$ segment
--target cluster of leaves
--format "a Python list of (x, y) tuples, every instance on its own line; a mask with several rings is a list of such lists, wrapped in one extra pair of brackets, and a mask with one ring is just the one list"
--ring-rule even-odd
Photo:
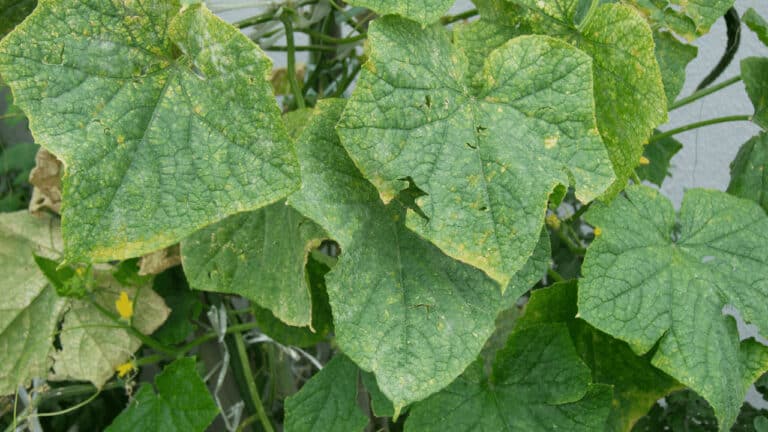
[[(729, 191), (689, 190), (677, 213), (669, 200), (640, 180), (660, 185), (668, 175), (669, 160), (683, 145), (656, 128), (667, 121), (668, 111), (713, 92), (707, 88), (676, 102), (696, 48), (690, 44), (732, 7), (733, 0), (476, 0), (477, 10), (446, 18), (452, 0), (354, 0), (350, 7), (324, 2), (282, 5), (232, 26), (197, 0), (1, 1), (0, 73), (29, 121), (37, 143), (63, 163), (61, 214), (0, 213), (0, 270), (4, 275), (0, 323), (0, 392), (8, 424), (39, 421), (46, 407), (70, 412), (81, 405), (56, 405), (62, 394), (92, 396), (107, 405), (116, 387), (131, 396), (125, 410), (102, 423), (109, 430), (202, 431), (219, 415), (230, 430), (258, 421), (265, 431), (280, 421), (287, 431), (363, 429), (372, 425), (393, 430), (653, 430), (657, 428), (766, 428), (766, 412), (742, 405), (748, 390), (768, 369), (768, 347), (753, 338), (742, 339), (727, 307), (768, 336), (768, 194), (764, 169), (768, 155), (768, 131), (746, 142), (733, 163)], [(749, 120), (768, 130), (768, 58), (752, 57), (741, 62), (741, 78), (756, 112), (727, 120)], [(277, 22), (287, 37), (288, 70), (276, 72), (262, 48)], [(15, 145), (1, 154), (16, 183), (23, 183), (35, 146)], [(294, 31), (309, 34), (313, 68), (306, 77), (296, 69)], [(220, 392), (230, 368), (244, 404), (225, 409)], [(766, 43), (768, 24), (752, 9), (743, 21)], [(224, 354), (216, 366), (194, 361), (207, 342)], [(165, 368), (133, 394), (137, 367)], [(317, 359), (331, 360), (314, 376), (300, 368), (302, 360), (321, 367)], [(359, 35), (341, 39), (339, 23), (348, 23)], [(210, 329), (199, 323), (203, 304), (209, 307)]]

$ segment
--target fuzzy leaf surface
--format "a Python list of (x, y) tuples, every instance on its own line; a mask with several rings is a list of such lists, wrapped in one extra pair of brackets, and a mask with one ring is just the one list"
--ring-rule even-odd
[(98, 2), (74, 0), (44, 0), (27, 20), (0, 42), (0, 72), (14, 93), (15, 101), (29, 117), (36, 141), (58, 156), (66, 166), (62, 215), (66, 258), (72, 262), (80, 260), (106, 261), (137, 256), (171, 245), (192, 232), (236, 212), (256, 209), (283, 198), (297, 186), (297, 164), (267, 77), (272, 63), (249, 39), (199, 5), (186, 7), (180, 13), (177, 1)]
[(362, 431), (368, 423), (368, 419), (357, 405), (358, 375), (360, 369), (345, 355), (341, 354), (336, 356), (320, 371), (311, 378), (301, 389), (298, 393), (286, 399), (285, 404), (286, 417), (285, 424), (285, 432), (340, 431)]
[(394, 404), (396, 414), (405, 405), (424, 398), (448, 385), (475, 359), (487, 337), (491, 334), (501, 294), (500, 288), (481, 271), (452, 259), (405, 227), (405, 207), (398, 201), (383, 205), (375, 188), (363, 178), (341, 145), (334, 128), (344, 107), (343, 100), (330, 100), (319, 103), (314, 117), (296, 144), (303, 177), (303, 188), (289, 198), (289, 204), (318, 223), (339, 243), (342, 253), (333, 269), (326, 276), (327, 289), (334, 316), (336, 340), (342, 351), (363, 369), (374, 373), (382, 391)]
[(579, 287), (579, 315), (595, 327), (627, 342), (636, 353), (645, 353), (658, 344), (652, 359), (654, 365), (704, 397), (712, 406), (724, 431), (734, 423), (748, 388), (768, 367), (768, 349), (752, 339), (740, 342), (734, 318), (722, 314), (725, 304), (733, 305), (745, 320), (757, 326), (761, 334), (768, 334), (768, 303), (753, 301), (768, 294), (768, 217), (757, 204), (720, 192), (697, 189), (686, 191), (678, 219), (670, 202), (652, 189), (640, 185), (626, 189), (626, 197), (617, 198), (611, 205), (597, 204), (585, 215), (586, 221), (602, 230), (587, 252), (583, 266), (584, 277)]
[(506, 347), (498, 352), (491, 376), (484, 376), (482, 362), (475, 362), (448, 388), (415, 405), (406, 421), (405, 430), (422, 432), (441, 431), (550, 431), (554, 430), (591, 431), (603, 429), (610, 409), (611, 387), (590, 384), (590, 369), (580, 360), (573, 346), (566, 326), (559, 324), (532, 327), (512, 333)]
[(182, 264), (192, 287), (199, 290), (238, 294), (271, 311), (278, 318), (290, 325), (302, 327), (311, 324), (312, 312), (311, 295), (308, 278), (305, 269), (310, 251), (319, 245), (325, 234), (318, 225), (281, 201), (258, 210), (237, 214), (197, 232), (182, 242)]
[(203, 432), (219, 412), (204, 382), (197, 372), (194, 358), (186, 357), (175, 361), (167, 366), (155, 378), (156, 394), (151, 384), (147, 383), (143, 384), (132, 400), (130, 404), (105, 431), (110, 432), (156, 431), (173, 432)]
[(408, 179), (425, 194), (415, 199), (420, 212), (408, 211), (406, 225), (454, 258), (481, 269), (504, 287), (530, 256), (538, 240), (549, 195), (556, 186), (574, 184), (577, 197), (585, 203), (602, 194), (614, 179), (610, 163), (595, 124), (590, 58), (564, 42), (544, 36), (524, 36), (513, 39), (491, 53), (484, 64), (481, 87), (470, 86), (469, 64), (464, 50), (451, 43), (450, 36), (442, 27), (421, 28), (418, 24), (394, 17), (385, 17), (372, 23), (369, 34), (369, 58), (338, 127), (342, 142), (362, 174), (374, 184), (386, 203), (410, 186)]
[(626, 185), (628, 177), (638, 164), (643, 151), (643, 147), (654, 128), (667, 121), (666, 98), (661, 72), (657, 63), (653, 34), (647, 22), (632, 8), (618, 4), (605, 4), (598, 7), (586, 21), (578, 22), (579, 0), (511, 0), (515, 3), (528, 8), (528, 20), (535, 33), (549, 34), (569, 41), (592, 58), (594, 86), (594, 97), (597, 109), (597, 124), (610, 156), (617, 179), (610, 191), (611, 196), (616, 194)]

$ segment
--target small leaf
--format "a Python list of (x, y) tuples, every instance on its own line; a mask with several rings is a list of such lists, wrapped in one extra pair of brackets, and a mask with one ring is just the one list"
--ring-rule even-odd
[(640, 185), (626, 189), (626, 197), (617, 198), (612, 204), (594, 204), (585, 217), (590, 224), (601, 227), (603, 232), (588, 249), (583, 266), (584, 277), (579, 286), (579, 315), (599, 329), (627, 342), (636, 353), (643, 354), (658, 346), (652, 356), (652, 364), (698, 393), (712, 405), (724, 431), (734, 423), (747, 390), (760, 374), (768, 369), (768, 348), (751, 339), (740, 342), (734, 318), (722, 314), (725, 304), (733, 305), (745, 320), (756, 325), (761, 334), (768, 334), (768, 303), (753, 301), (768, 292), (768, 219), (758, 204), (720, 192), (694, 189), (686, 192), (677, 222), (671, 203), (652, 189)]
[(641, 180), (646, 180), (661, 187), (663, 182), (670, 174), (670, 167), (671, 159), (682, 149), (683, 145), (673, 137), (667, 137), (662, 139), (654, 141), (646, 145), (644, 149), (644, 157), (648, 163), (646, 164), (641, 163), (635, 170)]
[(692, 40), (707, 33), (712, 25), (733, 5), (734, 0), (622, 0), (623, 2), (634, 6), (645, 14), (654, 28), (663, 27), (670, 29), (679, 35), (687, 39)]
[(742, 20), (747, 26), (751, 30), (756, 34), (760, 41), (768, 47), (768, 22), (752, 8), (750, 8), (743, 14)]
[(658, 63), (664, 87), (666, 97), (669, 105), (675, 101), (683, 87), (686, 75), (686, 67), (691, 61), (697, 57), (698, 49), (696, 46), (687, 44), (680, 41), (668, 31), (653, 31), (653, 35), (655, 46), (655, 56)]
[(152, 385), (148, 383), (143, 384), (126, 409), (115, 418), (114, 422), (105, 430), (109, 432), (157, 431), (170, 432), (203, 432), (217, 415), (218, 410), (203, 381), (196, 370), (194, 358), (186, 357), (175, 361), (166, 367), (155, 377), (156, 394), (153, 390)]
[(290, 325), (299, 327), (311, 324), (312, 314), (311, 295), (305, 270), (309, 253), (318, 246), (326, 235), (318, 225), (282, 201), (256, 211), (237, 214), (194, 234), (182, 242), (182, 261), (185, 272), (192, 288), (200, 290), (238, 294), (271, 311), (278, 318)]
[(765, 130), (768, 130), (768, 82), (766, 78), (768, 75), (768, 58), (749, 57), (741, 60), (741, 76), (746, 88), (746, 91), (755, 108), (755, 112), (751, 119), (755, 123)]
[(425, 192), (414, 201), (422, 214), (411, 208), (407, 213), (407, 226), (452, 257), (481, 269), (505, 288), (512, 276), (526, 263), (538, 240), (550, 194), (557, 185), (575, 185), (577, 199), (586, 202), (602, 194), (613, 181), (609, 158), (596, 129), (592, 85), (592, 63), (585, 54), (558, 39), (542, 36), (524, 36), (510, 40), (485, 58), (481, 87), (470, 87), (469, 64), (463, 50), (452, 43), (449, 34), (440, 26), (421, 28), (417, 23), (387, 16), (372, 23), (369, 33), (369, 59), (337, 128), (343, 145), (364, 176), (376, 186), (384, 202), (389, 202), (412, 185)]
[(368, 423), (368, 418), (361, 411), (357, 405), (358, 367), (344, 355), (340, 354), (334, 357), (323, 369), (312, 377), (302, 388), (298, 393), (286, 399), (285, 404), (285, 432), (336, 431), (362, 431)]
[(446, 389), (415, 405), (406, 421), (405, 430), (422, 432), (439, 431), (550, 431), (554, 430), (577, 431), (594, 431), (603, 429), (610, 409), (611, 391), (609, 386), (590, 384), (590, 371), (576, 354), (565, 325), (553, 324), (532, 327), (513, 332), (506, 347), (498, 353), (491, 376), (484, 376), (481, 361), (473, 363), (464, 374)]
[(768, 213), (768, 185), (766, 167), (768, 163), (768, 133), (762, 132), (743, 144), (730, 166), (731, 179), (728, 187), (727, 192), (733, 195), (755, 201)]
[(353, 0), (348, 3), (354, 6), (361, 6), (372, 10), (383, 16), (391, 14), (405, 17), (425, 25), (433, 23), (446, 13), (450, 8), (454, 4), (455, 0)]
[(14, 92), (17, 104), (29, 115), (31, 128), (38, 142), (62, 160), (65, 164), (63, 223), (66, 259), (70, 262), (84, 260), (105, 261), (140, 256), (175, 243), (195, 231), (234, 213), (261, 208), (286, 196), (298, 186), (297, 164), (267, 77), (272, 62), (251, 40), (200, 5), (187, 7), (181, 13), (177, 1), (88, 2), (65, 0), (42, 2), (27, 20), (0, 42), (0, 73)]

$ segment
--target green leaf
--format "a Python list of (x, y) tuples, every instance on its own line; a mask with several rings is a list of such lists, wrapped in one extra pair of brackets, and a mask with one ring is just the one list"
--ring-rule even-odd
[(406, 225), (454, 258), (480, 268), (505, 287), (512, 276), (522, 267), (536, 245), (546, 210), (548, 197), (556, 185), (574, 183), (577, 197), (584, 203), (602, 194), (614, 179), (608, 156), (595, 128), (590, 59), (581, 52), (556, 39), (539, 36), (525, 36), (513, 39), (491, 53), (483, 68), (481, 88), (470, 88), (469, 64), (463, 50), (451, 43), (449, 33), (437, 26), (423, 29), (415, 23), (390, 16), (374, 21), (369, 31), (369, 58), (337, 129), (343, 144), (365, 177), (373, 183), (386, 203), (412, 183), (426, 194), (415, 199), (420, 211), (409, 210)]
[(67, 302), (59, 297), (35, 264), (33, 254), (53, 259), (59, 256), (62, 247), (57, 220), (46, 214), (39, 218), (33, 217), (26, 210), (13, 213), (0, 213), (0, 272), (3, 276), (3, 298), (0, 307), (0, 396), (14, 393), (19, 385), (27, 385), (33, 377), (46, 377), (53, 361), (50, 357), (57, 324)]
[(715, 22), (726, 13), (729, 8), (733, 6), (735, 0), (622, 0), (623, 2), (634, 6), (644, 14), (655, 28), (666, 27), (681, 36), (689, 40), (693, 40), (707, 33)]
[(238, 294), (271, 311), (276, 317), (292, 326), (305, 326), (311, 323), (311, 295), (305, 268), (309, 252), (318, 246), (326, 235), (315, 223), (281, 201), (256, 211), (237, 214), (194, 234), (182, 242), (181, 250), (183, 267), (193, 289)]
[(374, 375), (365, 371), (361, 371), (361, 379), (370, 396), (370, 404), (373, 414), (378, 417), (391, 417), (395, 415), (395, 410), (392, 403), (381, 391)]
[(590, 371), (577, 356), (566, 327), (556, 324), (538, 326), (514, 332), (503, 350), (498, 353), (491, 377), (484, 376), (481, 362), (474, 362), (464, 374), (446, 389), (413, 407), (405, 425), (405, 431), (548, 431), (556, 430), (579, 431), (603, 430), (610, 408), (611, 390), (609, 386), (590, 384)]
[(547, 288), (533, 291), (522, 318), (518, 322), (518, 328), (524, 328), (545, 323), (564, 323), (568, 325), (573, 342), (580, 357), (592, 369), (592, 378), (594, 382), (613, 386), (614, 391), (612, 407), (608, 422), (608, 430), (619, 432), (630, 430), (635, 422), (644, 415), (659, 399), (681, 387), (675, 380), (652, 366), (648, 359), (636, 356), (626, 343), (613, 338), (577, 318), (577, 287), (575, 281), (554, 284)]
[(341, 146), (334, 127), (344, 107), (342, 100), (319, 101), (313, 119), (296, 144), (302, 171), (303, 185), (299, 192), (289, 197), (289, 204), (324, 227), (339, 244), (342, 252), (336, 265), (326, 277), (329, 299), (334, 312), (334, 327), (338, 346), (360, 367), (375, 374), (382, 391), (394, 404), (396, 413), (411, 402), (422, 399), (446, 386), (474, 360), (491, 331), (501, 298), (501, 290), (480, 271), (451, 259), (403, 225), (404, 209), (398, 200), (384, 206), (373, 186), (364, 179)]
[(162, 297), (171, 312), (166, 321), (153, 333), (153, 337), (165, 345), (171, 345), (184, 342), (187, 338), (197, 327), (194, 323), (200, 315), (203, 306), (198, 297), (199, 293), (190, 289), (182, 271), (178, 266), (165, 271), (154, 278), (153, 285), (153, 290)]
[(35, 255), (34, 260), (40, 270), (54, 287), (57, 293), (61, 297), (65, 297), (80, 298), (84, 297), (91, 287), (89, 282), (93, 280), (92, 267), (85, 268), (81, 267), (76, 269), (74, 267), (65, 265), (60, 268), (60, 264), (58, 261)]
[(106, 430), (107, 432), (138, 431), (191, 432), (204, 431), (217, 415), (218, 410), (203, 381), (196, 370), (194, 358), (187, 357), (174, 361), (155, 377), (156, 394), (150, 383), (143, 384), (128, 406)]
[(13, 90), (18, 105), (28, 114), (36, 140), (65, 163), (63, 229), (67, 261), (87, 260), (104, 261), (138, 256), (175, 243), (192, 232), (234, 213), (256, 209), (283, 198), (297, 186), (297, 164), (267, 77), (272, 63), (260, 49), (235, 28), (218, 19), (202, 6), (187, 7), (179, 13), (176, 1), (92, 2), (68, 0), (43, 2), (28, 19), (0, 43), (0, 73)]
[(324, 368), (310, 379), (298, 393), (286, 399), (285, 404), (285, 432), (320, 431), (362, 431), (368, 423), (368, 419), (357, 406), (358, 372), (357, 366), (345, 356), (340, 354), (335, 356)]
[(529, 13), (527, 19), (534, 32), (557, 36), (569, 41), (592, 58), (592, 64), (597, 124), (613, 165), (616, 179), (607, 196), (612, 196), (622, 190), (632, 172), (638, 164), (648, 137), (654, 128), (667, 121), (666, 98), (660, 70), (657, 62), (652, 31), (645, 20), (631, 7), (613, 4), (606, 4), (598, 7), (582, 21), (578, 22), (579, 10), (577, 0), (513, 0), (514, 3), (528, 7)]
[(669, 32), (655, 30), (653, 34), (655, 46), (655, 56), (659, 66), (666, 96), (669, 105), (675, 101), (683, 87), (686, 75), (686, 67), (691, 61), (697, 57), (698, 49), (696, 46), (687, 44), (680, 41), (673, 35)]
[(736, 196), (754, 201), (768, 213), (768, 172), (765, 171), (768, 164), (768, 133), (762, 132), (743, 144), (730, 166), (731, 179), (726, 192)]
[(115, 303), (119, 298), (121, 292), (125, 292), (133, 303), (135, 313), (129, 323), (142, 334), (151, 334), (165, 321), (170, 312), (162, 298), (148, 287), (122, 287), (111, 277), (102, 274), (97, 276), (96, 286), (104, 287), (94, 292), (92, 300), (86, 301), (72, 300), (63, 318), (62, 328), (58, 338), (61, 348), (53, 353), (54, 362), (53, 371), (49, 379), (57, 381), (74, 380), (87, 380), (99, 388), (115, 374), (116, 367), (130, 360), (134, 352), (141, 347), (142, 341), (126, 329), (119, 327), (104, 311), (110, 311), (115, 317)]
[(455, 0), (352, 0), (348, 4), (367, 8), (376, 12), (380, 15), (386, 15), (391, 14), (403, 16), (424, 25), (433, 23), (442, 17), (451, 7), (455, 2)]
[(644, 156), (649, 164), (637, 166), (636, 172), (640, 179), (648, 181), (661, 187), (663, 181), (670, 175), (670, 160), (682, 149), (683, 145), (673, 137), (667, 137), (662, 139), (654, 141), (644, 147)]
[(1, 39), (12, 30), (30, 14), (37, 5), (37, 0), (0, 0), (0, 39)]
[(734, 318), (722, 314), (723, 306), (730, 304), (737, 308), (745, 320), (756, 325), (762, 334), (768, 334), (768, 303), (753, 301), (768, 292), (768, 247), (768, 217), (757, 204), (719, 192), (694, 189), (686, 192), (677, 223), (671, 203), (649, 187), (633, 186), (626, 190), (626, 197), (617, 198), (611, 205), (597, 204), (584, 217), (603, 232), (589, 247), (583, 266), (584, 277), (579, 288), (579, 312), (581, 317), (597, 328), (625, 341), (638, 353), (645, 353), (658, 345), (651, 360), (654, 365), (701, 395), (712, 405), (724, 431), (731, 426), (735, 420), (747, 389), (768, 366), (768, 349), (752, 339), (740, 342)]
[(750, 8), (743, 14), (742, 20), (747, 26), (751, 30), (755, 33), (760, 41), (768, 47), (768, 22), (752, 8)]
[(746, 88), (747, 93), (755, 108), (755, 112), (751, 118), (751, 120), (765, 130), (768, 130), (768, 80), (765, 79), (768, 75), (768, 58), (749, 57), (741, 60), (741, 76)]

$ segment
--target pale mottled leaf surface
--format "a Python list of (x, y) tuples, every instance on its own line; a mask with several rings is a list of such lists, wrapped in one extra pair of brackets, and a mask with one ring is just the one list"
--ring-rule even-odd
[(687, 44), (678, 40), (674, 35), (666, 31), (657, 31), (652, 32), (655, 45), (655, 56), (659, 66), (667, 100), (670, 104), (675, 101), (683, 87), (686, 75), (686, 67), (691, 61), (697, 57), (698, 49), (696, 46)]
[(50, 357), (57, 323), (68, 301), (57, 296), (56, 292), (35, 264), (33, 254), (52, 259), (58, 257), (62, 248), (59, 225), (56, 219), (48, 215), (34, 217), (25, 210), (17, 212), (0, 214), (0, 272), (3, 276), (0, 321), (0, 396), (14, 393), (19, 385), (27, 385), (33, 377), (46, 377), (52, 362)]
[(456, 0), (353, 0), (348, 3), (354, 6), (360, 6), (368, 8), (376, 12), (380, 15), (395, 14), (416, 21), (423, 25), (431, 24), (436, 21), (447, 12)]
[(751, 339), (740, 342), (734, 318), (722, 314), (725, 304), (733, 305), (745, 320), (757, 326), (761, 334), (768, 334), (768, 303), (755, 301), (768, 293), (768, 217), (757, 204), (720, 192), (695, 189), (686, 192), (678, 219), (670, 202), (652, 189), (640, 185), (626, 189), (626, 197), (617, 198), (611, 205), (597, 204), (585, 215), (586, 220), (603, 231), (586, 252), (578, 298), (580, 316), (595, 327), (629, 343), (636, 353), (645, 353), (658, 344), (652, 359), (654, 365), (701, 395), (712, 405), (723, 430), (733, 425), (748, 388), (768, 366), (768, 349)]
[[(117, 366), (126, 362), (132, 358), (133, 354), (142, 344), (141, 340), (125, 329), (117, 327), (114, 321), (95, 305), (85, 300), (72, 300), (69, 304), (69, 310), (64, 314), (59, 340), (61, 348), (53, 353), (54, 362), (53, 371), (49, 378), (56, 381), (69, 380), (80, 380), (89, 381), (99, 388), (113, 376)], [(93, 294), (95, 303), (116, 316), (115, 303), (122, 291), (126, 292), (133, 305), (134, 314), (129, 323), (142, 334), (151, 334), (165, 321), (170, 312), (161, 297), (148, 286), (140, 287), (131, 287), (121, 286), (109, 275), (100, 275), (96, 282), (99, 289)]]
[(560, 40), (539, 36), (525, 36), (509, 41), (490, 54), (483, 67), (481, 88), (469, 87), (468, 62), (463, 49), (452, 44), (448, 33), (440, 27), (422, 28), (415, 23), (391, 16), (374, 21), (369, 32), (369, 58), (337, 129), (343, 144), (365, 177), (375, 185), (386, 203), (409, 186), (408, 177), (426, 194), (415, 199), (425, 217), (414, 211), (408, 211), (407, 226), (455, 259), (479, 267), (504, 286), (529, 257), (538, 240), (549, 195), (558, 184), (575, 184), (577, 198), (586, 202), (603, 193), (613, 179), (609, 159), (595, 126), (590, 59)]
[(29, 117), (36, 141), (58, 156), (65, 164), (63, 222), (66, 257), (71, 261), (86, 259), (102, 261), (138, 256), (177, 242), (192, 232), (236, 212), (255, 209), (281, 199), (297, 186), (297, 164), (267, 78), (272, 62), (247, 37), (200, 6), (191, 6), (179, 14), (176, 1), (99, 2), (72, 0), (43, 1), (32, 15), (0, 44), (0, 73), (13, 90), (16, 102)]
[(286, 399), (285, 404), (286, 417), (285, 422), (285, 432), (340, 431), (362, 431), (368, 423), (368, 419), (357, 405), (358, 374), (359, 370), (356, 365), (343, 354), (339, 354), (334, 357), (323, 369), (316, 374), (294, 395)]
[(768, 130), (768, 57), (750, 57), (741, 60), (741, 75), (748, 95), (755, 109), (754, 113), (751, 120), (765, 130)]
[(168, 365), (155, 378), (156, 393), (150, 383), (143, 384), (128, 406), (105, 431), (109, 432), (159, 431), (168, 432), (203, 432), (219, 412), (204, 382), (197, 372), (194, 358), (184, 357)]
[(342, 253), (336, 265), (326, 276), (330, 304), (333, 309), (336, 340), (340, 348), (363, 369), (374, 373), (383, 393), (393, 401), (396, 412), (409, 403), (422, 399), (448, 385), (474, 360), (491, 332), (501, 296), (499, 287), (478, 270), (455, 261), (405, 227), (403, 207), (398, 200), (384, 206), (373, 186), (362, 177), (340, 143), (334, 128), (344, 106), (340, 99), (319, 102), (314, 118), (296, 144), (303, 176), (303, 188), (289, 198), (289, 204), (321, 225), (339, 243)]
[(637, 420), (646, 414), (656, 401), (675, 390), (682, 388), (675, 380), (651, 365), (648, 359), (637, 356), (625, 342), (616, 339), (594, 328), (582, 320), (577, 318), (577, 287), (575, 281), (554, 284), (547, 288), (533, 291), (522, 318), (518, 322), (518, 328), (525, 328), (546, 323), (564, 323), (568, 325), (573, 342), (580, 357), (591, 368), (593, 382), (613, 386), (613, 401), (608, 421), (608, 430), (617, 432), (630, 430)]
[(742, 20), (747, 26), (751, 30), (755, 33), (759, 40), (768, 47), (768, 22), (752, 8), (750, 8), (743, 14)]
[(644, 14), (655, 28), (660, 27), (668, 28), (688, 40), (692, 40), (707, 33), (713, 24), (726, 13), (729, 8), (734, 4), (734, 0), (621, 0), (625, 3), (634, 6)]
[(439, 431), (549, 431), (556, 430), (579, 431), (593, 431), (603, 429), (610, 410), (611, 390), (609, 386), (590, 384), (590, 369), (579, 359), (565, 325), (555, 324), (530, 327), (512, 333), (506, 347), (497, 354), (492, 375), (484, 376), (482, 362), (475, 362), (448, 388), (415, 405), (406, 421), (405, 430), (422, 432)]
[(759, 204), (768, 213), (768, 172), (765, 171), (768, 164), (768, 133), (762, 132), (743, 144), (730, 166), (731, 179), (727, 191), (728, 193), (751, 200)]
[(276, 317), (292, 326), (305, 326), (311, 323), (312, 308), (311, 295), (305, 270), (308, 255), (326, 236), (323, 230), (312, 221), (282, 201), (258, 210), (237, 214), (197, 232), (182, 242), (182, 258), (184, 269), (191, 286), (196, 289), (240, 295), (271, 311)]
[(635, 10), (627, 6), (616, 4), (605, 4), (596, 8), (590, 16), (582, 17), (576, 0), (512, 0), (514, 4), (527, 8), (526, 20), (534, 32), (556, 36), (568, 41), (591, 57), (594, 84), (597, 124), (613, 165), (616, 180), (607, 195), (613, 196), (625, 186), (628, 178), (638, 163), (643, 151), (643, 146), (654, 128), (667, 120), (665, 91), (654, 47), (653, 33), (644, 18)]

